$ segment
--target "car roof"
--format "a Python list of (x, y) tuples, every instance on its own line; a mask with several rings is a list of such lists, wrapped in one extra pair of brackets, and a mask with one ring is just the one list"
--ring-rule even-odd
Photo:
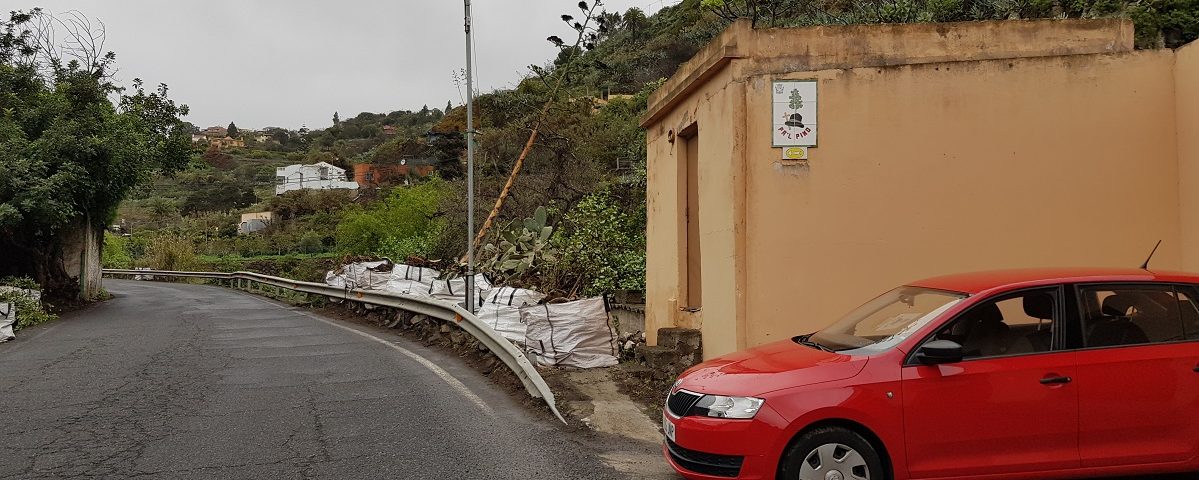
[(1147, 270), (1131, 268), (1039, 268), (1031, 269), (998, 270), (956, 274), (929, 278), (910, 283), (909, 285), (928, 288), (972, 294), (976, 294), (999, 288), (1030, 286), (1043, 284), (1089, 282), (1147, 282), (1151, 281), (1181, 283), (1199, 283), (1199, 274)]

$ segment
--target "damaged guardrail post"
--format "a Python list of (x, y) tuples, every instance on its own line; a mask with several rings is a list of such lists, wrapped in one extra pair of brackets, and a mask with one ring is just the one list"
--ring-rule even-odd
[(265, 294), (267, 285), (274, 287), (277, 293), (281, 289), (293, 292), (355, 301), (366, 304), (394, 308), (439, 319), (454, 324), (474, 337), (505, 364), (521, 381), (530, 396), (543, 399), (554, 415), (565, 424), (566, 421), (557, 408), (554, 394), (534, 366), (522, 352), (476, 316), (459, 305), (435, 299), (336, 287), (320, 283), (306, 282), (248, 272), (221, 273), (217, 272), (192, 272), (145, 270), (104, 269), (103, 274), (135, 277), (140, 274), (155, 277), (197, 278), (229, 280), (239, 285), (243, 282), (248, 286), (247, 290), (253, 291), (252, 286), (257, 283), (259, 292)]

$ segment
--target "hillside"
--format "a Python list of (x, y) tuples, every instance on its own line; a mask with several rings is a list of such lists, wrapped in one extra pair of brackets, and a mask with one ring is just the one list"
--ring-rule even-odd
[[(854, 23), (959, 21), (1012, 18), (1125, 16), (1135, 20), (1139, 47), (1172, 46), (1199, 37), (1199, 0), (1140, 1), (1092, 0), (1065, 3), (1053, 0), (819, 1), (686, 0), (648, 16), (638, 9), (593, 15), (578, 48), (570, 40), (576, 34), (569, 21), (552, 36), (562, 43), (560, 56), (532, 70), (516, 88), (485, 93), (477, 99), (476, 219), (482, 220), (490, 211), (534, 127), (540, 127), (510, 197), (480, 252), (482, 271), (495, 279), (568, 295), (644, 288), (645, 139), (637, 123), (649, 93), (735, 18), (749, 18), (759, 27)], [(174, 176), (157, 178), (122, 205), (117, 217), (132, 225), (132, 237), (110, 243), (114, 263), (163, 267), (214, 268), (250, 264), (286, 273), (279, 260), (304, 255), (331, 259), (352, 254), (429, 261), (451, 271), (464, 252), (465, 212), (463, 166), (465, 107), (384, 113), (361, 113), (348, 119), (335, 118), (332, 127), (310, 131), (265, 130), (270, 140), (226, 152), (196, 151), (190, 168)], [(349, 169), (356, 163), (394, 164), (414, 158), (435, 159), (439, 178), (410, 185), (396, 185), (355, 196), (323, 192), (300, 192), (274, 197), (274, 168), (288, 164), (324, 161)], [(238, 213), (267, 210), (279, 212), (282, 220), (256, 235), (236, 235)], [(552, 236), (525, 235), (538, 219), (542, 209)], [(581, 15), (578, 9), (562, 14)]]

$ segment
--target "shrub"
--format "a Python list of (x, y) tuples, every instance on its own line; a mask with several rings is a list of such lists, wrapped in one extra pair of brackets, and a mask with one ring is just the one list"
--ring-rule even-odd
[(161, 270), (186, 271), (194, 268), (197, 264), (194, 244), (190, 239), (181, 235), (171, 234), (164, 234), (154, 238), (149, 242), (143, 263), (152, 268)]
[(304, 253), (317, 253), (323, 251), (322, 236), (316, 232), (312, 231), (307, 231), (302, 235), (297, 243), (297, 248)]
[(58, 317), (46, 311), (40, 301), (29, 295), (25, 290), (36, 290), (40, 288), (36, 282), (31, 279), (22, 277), (16, 278), (11, 278), (0, 279), (0, 286), (13, 287), (22, 290), (14, 290), (0, 291), (0, 302), (15, 306), (17, 314), (17, 320), (13, 330), (18, 330), (54, 320)]
[(283, 220), (290, 220), (295, 218), (323, 213), (328, 214), (339, 210), (350, 203), (351, 199), (344, 191), (332, 190), (293, 190), (278, 196), (272, 197), (265, 202), (265, 209), (274, 212)]
[(395, 188), (388, 197), (371, 208), (347, 211), (336, 230), (337, 246), (346, 253), (361, 255), (378, 254), (385, 249), (385, 244), (397, 249), (404, 242), (416, 242), (409, 245), (417, 245), (423, 242), (422, 238), (436, 238), (432, 232), (439, 232), (442, 227), (441, 220), (437, 219), (439, 205), (447, 190), (446, 182), (435, 177), (427, 181), (408, 187)]
[(555, 237), (560, 255), (557, 263), (558, 281), (564, 286), (572, 284), (581, 286), (586, 295), (594, 295), (620, 290), (643, 290), (645, 286), (645, 204), (635, 208), (624, 207), (610, 191), (602, 191), (586, 197), (567, 214), (561, 234)]
[(403, 262), (410, 257), (431, 258), (443, 232), (444, 227), (438, 223), (421, 234), (407, 237), (392, 236), (384, 239), (373, 253), (375, 255), (389, 258), (396, 262)]
[(129, 248), (129, 239), (116, 235), (106, 231), (104, 234), (104, 243), (102, 251), (102, 264), (104, 268), (123, 269), (133, 268), (134, 261)]

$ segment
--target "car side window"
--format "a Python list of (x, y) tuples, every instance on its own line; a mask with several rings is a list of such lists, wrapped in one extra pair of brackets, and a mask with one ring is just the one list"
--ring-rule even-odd
[(1176, 287), (1176, 293), (1178, 297), (1180, 318), (1184, 326), (1184, 334), (1188, 340), (1199, 340), (1199, 305), (1196, 304), (1194, 291), (1193, 287)]
[(1082, 322), (1084, 345), (1089, 348), (1136, 345), (1181, 341), (1186, 339), (1187, 323), (1195, 321), (1199, 316), (1192, 298), (1171, 285), (1102, 285), (1081, 287), (1079, 290), (1083, 308)]
[(1042, 289), (1006, 295), (974, 306), (942, 328), (933, 338), (937, 340), (951, 340), (963, 346), (963, 359), (972, 359), (1052, 351), (1054, 332), (1057, 325), (1057, 289)]

